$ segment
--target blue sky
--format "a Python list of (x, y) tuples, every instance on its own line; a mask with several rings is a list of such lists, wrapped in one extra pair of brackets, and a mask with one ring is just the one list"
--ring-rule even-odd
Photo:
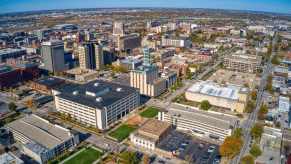
[(288, 13), (291, 14), (291, 0), (0, 0), (0, 13), (23, 11), (39, 10), (56, 9), (81, 8), (87, 8), (110, 7), (167, 7), (206, 8), (232, 9), (244, 10), (265, 11), (284, 13)]

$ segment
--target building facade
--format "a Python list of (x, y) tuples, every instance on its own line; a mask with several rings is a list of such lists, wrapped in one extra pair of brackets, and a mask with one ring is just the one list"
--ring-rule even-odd
[(227, 69), (233, 70), (234, 71), (250, 73), (256, 73), (261, 67), (262, 56), (251, 55), (243, 54), (232, 54), (234, 55), (226, 56), (224, 59), (224, 67)]
[(134, 88), (104, 81), (97, 80), (81, 85), (74, 85), (69, 87), (65, 87), (65, 89), (60, 89), (53, 92), (57, 111), (65, 114), (69, 115), (76, 120), (89, 126), (95, 127), (101, 130), (108, 129), (112, 125), (127, 115), (140, 105), (140, 97), (138, 92)]
[(79, 59), (80, 68), (83, 69), (101, 70), (103, 69), (104, 65), (103, 53), (102, 48), (101, 46), (95, 43), (86, 43), (81, 46), (78, 47)]
[(24, 153), (40, 163), (45, 163), (50, 160), (57, 156), (62, 154), (65, 151), (76, 146), (79, 142), (79, 138), (78, 135), (71, 133), (70, 130), (64, 128), (58, 125), (51, 124), (50, 122), (36, 115), (27, 115), (27, 116), (7, 124), (8, 129), (13, 133), (14, 140), (22, 144), (21, 145), (22, 149)]
[(192, 101), (197, 102), (201, 102), (205, 100), (208, 100), (210, 104), (214, 105), (215, 106), (226, 108), (239, 113), (243, 113), (246, 106), (246, 104), (248, 97), (248, 90), (249, 89), (238, 86), (232, 85), (223, 86), (218, 84), (211, 81), (199, 81), (191, 86), (185, 93), (185, 95), (186, 99)]
[(139, 89), (140, 93), (140, 94), (152, 97), (155, 97), (166, 91), (166, 80), (159, 77), (158, 71), (158, 67), (152, 63), (153, 61), (152, 57), (149, 51), (149, 49), (145, 48), (144, 51), (144, 58), (143, 65), (138, 67), (130, 72), (130, 85), (135, 88)]
[(214, 112), (202, 111), (197, 108), (192, 107), (179, 104), (172, 104), (170, 107), (163, 111), (159, 112), (158, 117), (159, 120), (164, 121), (171, 124), (179, 130), (188, 131), (192, 132), (193, 135), (200, 137), (212, 139), (217, 141), (222, 142), (226, 137), (231, 135), (233, 130), (240, 124), (236, 117), (229, 115)]
[(44, 42), (42, 43), (41, 52), (42, 57), (44, 66), (42, 67), (46, 70), (50, 72), (61, 72), (66, 70), (66, 68), (64, 58), (64, 43), (61, 41), (54, 40), (52, 41)]

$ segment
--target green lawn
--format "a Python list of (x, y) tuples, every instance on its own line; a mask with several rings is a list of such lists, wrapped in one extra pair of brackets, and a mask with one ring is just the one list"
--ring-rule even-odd
[(108, 135), (118, 140), (119, 141), (121, 141), (128, 137), (132, 131), (133, 132), (136, 128), (137, 127), (127, 125), (125, 124), (122, 125), (112, 132)]
[(152, 118), (156, 116), (157, 115), (158, 115), (159, 110), (157, 108), (153, 107), (148, 107), (146, 110), (140, 113), (140, 116), (147, 118)]
[(86, 148), (86, 149), (74, 157), (64, 163), (65, 164), (90, 164), (92, 163), (102, 156), (102, 153), (99, 151), (93, 148)]

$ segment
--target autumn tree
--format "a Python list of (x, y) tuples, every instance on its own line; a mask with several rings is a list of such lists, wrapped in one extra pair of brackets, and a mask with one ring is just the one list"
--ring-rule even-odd
[(252, 127), (251, 132), (252, 137), (256, 139), (260, 138), (264, 130), (263, 127), (264, 126), (258, 123), (257, 123)]
[(258, 119), (261, 120), (265, 119), (265, 116), (268, 112), (268, 108), (266, 104), (262, 104), (259, 110), (258, 115)]
[(252, 100), (255, 101), (256, 101), (257, 97), (257, 91), (255, 90), (253, 90), (250, 94)]
[(222, 145), (220, 146), (219, 151), (221, 155), (222, 156), (228, 158), (226, 159), (231, 159), (237, 155), (240, 151), (243, 144), (243, 142), (241, 138), (240, 137), (230, 136), (226, 138), (225, 139)]
[(250, 155), (248, 155), (244, 156), (241, 160), (241, 164), (254, 164), (255, 162), (254, 161), (254, 157)]
[(253, 101), (248, 101), (246, 107), (245, 108), (245, 112), (248, 113), (252, 113), (255, 107), (255, 105)]
[(262, 152), (260, 148), (257, 144), (253, 144), (250, 150), (250, 154), (255, 157), (256, 157), (256, 158), (262, 154)]

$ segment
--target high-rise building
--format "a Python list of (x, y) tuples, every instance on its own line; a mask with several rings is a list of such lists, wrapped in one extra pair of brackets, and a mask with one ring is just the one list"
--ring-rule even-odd
[(118, 36), (117, 41), (117, 45), (119, 50), (124, 51), (130, 51), (141, 46), (141, 39), (139, 35), (135, 34), (129, 34), (131, 35)]
[(65, 70), (66, 68), (64, 58), (64, 44), (62, 41), (54, 40), (53, 41), (43, 42), (42, 45), (41, 51), (42, 59), (44, 64), (43, 68), (48, 71), (53, 72), (61, 72)]
[(91, 43), (86, 43), (81, 46), (80, 45), (78, 49), (79, 53), (79, 58), (80, 68), (85, 69), (100, 70), (103, 68), (104, 64), (103, 54), (102, 47), (96, 43), (90, 42)]
[(114, 22), (113, 27), (113, 35), (117, 35), (122, 36), (124, 35), (124, 26), (123, 22)]
[(144, 61), (142, 66), (138, 67), (130, 72), (130, 83), (132, 87), (139, 89), (140, 93), (140, 94), (152, 97), (156, 97), (162, 93), (166, 90), (166, 81), (163, 79), (159, 78), (158, 71), (158, 67), (152, 63), (152, 60), (151, 55), (148, 48), (144, 48)]

